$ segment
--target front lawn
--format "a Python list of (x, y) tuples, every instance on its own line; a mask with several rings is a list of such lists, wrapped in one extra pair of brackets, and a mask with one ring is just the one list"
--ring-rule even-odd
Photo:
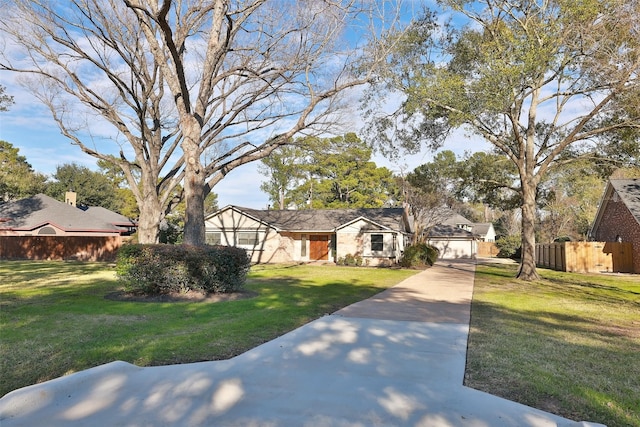
[[(323, 266), (254, 266), (246, 287), (255, 297), (225, 302), (129, 302), (104, 299), (119, 288), (110, 265), (58, 262), (1, 262), (0, 268), (0, 396), (14, 389), (115, 360), (122, 360), (142, 366), (183, 363), (232, 357), (323, 315), (370, 296), (412, 275), (417, 271)], [(477, 267), (467, 361), (466, 385), (573, 419), (604, 423), (611, 427), (640, 425), (640, 276), (571, 274), (540, 269), (543, 280), (527, 284), (514, 280), (515, 267), (498, 265)]]
[(567, 273), (538, 269), (543, 279), (532, 283), (514, 281), (516, 266), (477, 265), (467, 360), (466, 385), (478, 389), (576, 420), (585, 420), (602, 423), (612, 427), (640, 427), (640, 275), (592, 275)]
[(122, 360), (141, 366), (185, 363), (229, 358), (294, 329), (310, 321), (379, 292), (416, 273), (410, 270), (317, 266), (253, 266), (245, 289), (256, 294), (251, 298), (222, 302), (147, 302), (115, 301), (104, 297), (119, 289), (113, 267), (107, 264), (93, 263), (1, 261), (0, 269), (0, 396), (15, 389), (116, 360)]

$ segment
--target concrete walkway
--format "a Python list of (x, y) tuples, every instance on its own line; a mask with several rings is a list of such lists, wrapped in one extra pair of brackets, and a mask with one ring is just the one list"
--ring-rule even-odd
[(475, 264), (444, 261), (375, 296), (317, 320), (230, 360), (158, 367), (141, 368), (124, 362), (115, 362), (12, 392), (0, 399), (0, 427), (25, 426), (228, 426), (259, 427), (297, 426), (321, 427), (416, 426), (442, 427), (457, 426), (499, 427), (593, 426), (597, 424), (572, 421), (465, 387), (463, 380)]

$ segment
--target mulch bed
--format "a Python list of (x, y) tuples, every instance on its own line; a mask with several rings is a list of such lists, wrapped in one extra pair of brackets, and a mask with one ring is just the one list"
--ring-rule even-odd
[(208, 294), (191, 291), (183, 293), (173, 293), (157, 295), (142, 295), (127, 293), (123, 291), (117, 291), (105, 295), (105, 299), (116, 301), (161, 303), (174, 302), (203, 302), (210, 303), (232, 301), (252, 298), (258, 295), (258, 292), (247, 291), (243, 291), (228, 293), (216, 293)]

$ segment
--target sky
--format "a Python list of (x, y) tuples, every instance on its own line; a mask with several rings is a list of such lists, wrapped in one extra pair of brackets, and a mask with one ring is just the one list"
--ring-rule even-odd
[[(6, 93), (14, 97), (15, 104), (6, 112), (0, 113), (0, 139), (11, 143), (36, 171), (50, 176), (56, 171), (56, 167), (64, 164), (75, 163), (97, 170), (96, 159), (84, 153), (66, 137), (62, 136), (49, 111), (36, 97), (18, 83), (21, 76), (7, 72), (0, 72), (0, 84), (6, 88)], [(260, 186), (267, 178), (257, 171), (259, 161), (238, 167), (227, 175), (213, 190), (218, 196), (218, 205), (222, 207), (231, 204), (257, 209), (266, 208), (270, 203), (268, 196), (260, 190)], [(384, 166), (396, 173), (407, 172), (432, 159), (434, 154), (426, 150), (411, 156), (407, 155), (395, 161), (391, 161), (376, 153), (373, 159), (378, 166)], [(457, 132), (448, 139), (443, 148), (451, 150), (460, 156), (466, 151), (476, 151), (488, 148), (488, 144), (468, 139), (462, 132)], [(95, 142), (97, 151), (117, 154), (118, 146), (103, 140)], [(353, 126), (345, 131), (358, 133), (363, 125), (355, 105), (351, 110)], [(105, 129), (103, 133), (108, 134), (110, 130)]]

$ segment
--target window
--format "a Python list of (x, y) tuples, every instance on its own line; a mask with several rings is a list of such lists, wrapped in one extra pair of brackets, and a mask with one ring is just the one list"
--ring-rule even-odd
[(205, 236), (206, 240), (206, 244), (213, 245), (220, 245), (221, 243), (221, 232), (207, 232)]
[(242, 246), (257, 246), (259, 243), (259, 241), (257, 233), (253, 232), (239, 232), (237, 235), (237, 245)]
[(307, 236), (306, 234), (302, 234), (301, 237), (301, 257), (303, 257), (303, 258), (307, 256)]
[(48, 227), (43, 227), (43, 228), (39, 230), (38, 234), (41, 235), (56, 235), (56, 232), (54, 228), (50, 227), (46, 226)]
[(372, 234), (371, 237), (371, 251), (374, 252), (379, 252), (383, 251), (384, 247), (384, 236), (381, 234)]

